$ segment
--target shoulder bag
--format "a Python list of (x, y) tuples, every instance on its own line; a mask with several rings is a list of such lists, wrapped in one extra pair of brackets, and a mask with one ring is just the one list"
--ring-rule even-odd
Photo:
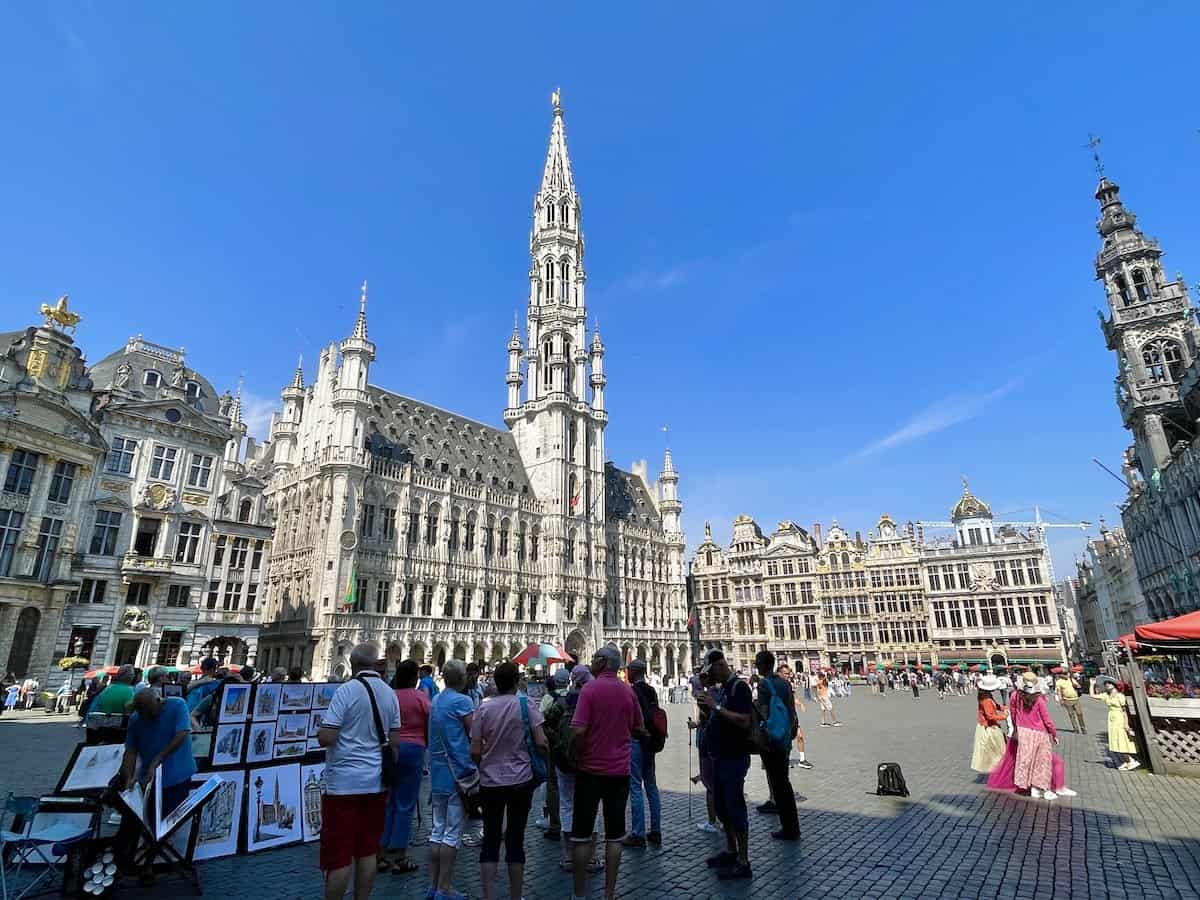
[(521, 710), (521, 715), (525, 730), (525, 740), (530, 759), (533, 789), (536, 789), (547, 780), (547, 766), (545, 757), (537, 748), (534, 742), (528, 711), (528, 698), (524, 695), (517, 694)]
[(474, 767), (469, 774), (460, 777), (455, 772), (450, 752), (445, 738), (444, 727), (438, 729), (438, 737), (447, 761), (447, 767), (453, 779), (466, 814), (470, 818), (479, 818), (481, 807), (480, 789), (481, 787), (479, 769)]
[(395, 782), (395, 756), (383, 726), (376, 699), (372, 688), (364, 676), (356, 676), (356, 680), (360, 682), (366, 691), (370, 703), (375, 727), (380, 744), (381, 786), (383, 790), (389, 790)]

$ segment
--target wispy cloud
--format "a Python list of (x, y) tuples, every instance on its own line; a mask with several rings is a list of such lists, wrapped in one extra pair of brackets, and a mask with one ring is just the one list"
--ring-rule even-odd
[(248, 434), (261, 442), (266, 439), (271, 416), (278, 405), (277, 401), (270, 398), (263, 397), (250, 392), (244, 391), (242, 401), (242, 418), (248, 429)]
[(682, 263), (663, 270), (634, 272), (605, 290), (612, 292), (636, 293), (667, 290), (684, 282), (687, 278), (690, 270), (695, 267), (696, 263)]
[(1020, 386), (1022, 379), (1018, 377), (1009, 380), (994, 389), (980, 392), (962, 392), (949, 395), (916, 414), (899, 428), (864, 447), (849, 457), (847, 462), (855, 462), (889, 449), (904, 445), (970, 420), (976, 417), (988, 407)]

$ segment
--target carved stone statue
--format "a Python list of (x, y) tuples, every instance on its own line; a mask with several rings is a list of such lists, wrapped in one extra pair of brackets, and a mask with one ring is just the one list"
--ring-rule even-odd
[(128, 386), (133, 368), (126, 362), (121, 362), (116, 369), (114, 380), (114, 385), (119, 388), (124, 388)]
[(171, 378), (171, 383), (173, 387), (182, 388), (184, 384), (186, 373), (185, 369), (181, 364), (174, 369)]
[(218, 414), (223, 417), (228, 417), (232, 406), (233, 398), (229, 391), (225, 391), (218, 399)]

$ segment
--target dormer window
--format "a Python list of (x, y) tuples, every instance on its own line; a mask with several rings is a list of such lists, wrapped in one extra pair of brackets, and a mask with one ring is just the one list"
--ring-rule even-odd
[(162, 378), (160, 373), (153, 369), (149, 369), (144, 372), (143, 379), (143, 385), (147, 387), (159, 387), (162, 383)]
[(201, 389), (199, 384), (194, 381), (187, 381), (185, 387), (185, 395), (188, 400), (198, 400), (201, 395)]

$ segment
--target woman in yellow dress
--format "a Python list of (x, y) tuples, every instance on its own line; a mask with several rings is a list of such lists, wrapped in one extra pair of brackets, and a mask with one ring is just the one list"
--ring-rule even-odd
[(1136, 757), (1137, 748), (1132, 739), (1132, 731), (1129, 722), (1126, 704), (1127, 698), (1117, 690), (1116, 683), (1110, 679), (1105, 682), (1103, 693), (1098, 694), (1094, 682), (1091, 696), (1105, 703), (1108, 709), (1108, 749), (1119, 758), (1123, 755), (1128, 758), (1116, 768), (1122, 771), (1131, 771), (1141, 766)]

